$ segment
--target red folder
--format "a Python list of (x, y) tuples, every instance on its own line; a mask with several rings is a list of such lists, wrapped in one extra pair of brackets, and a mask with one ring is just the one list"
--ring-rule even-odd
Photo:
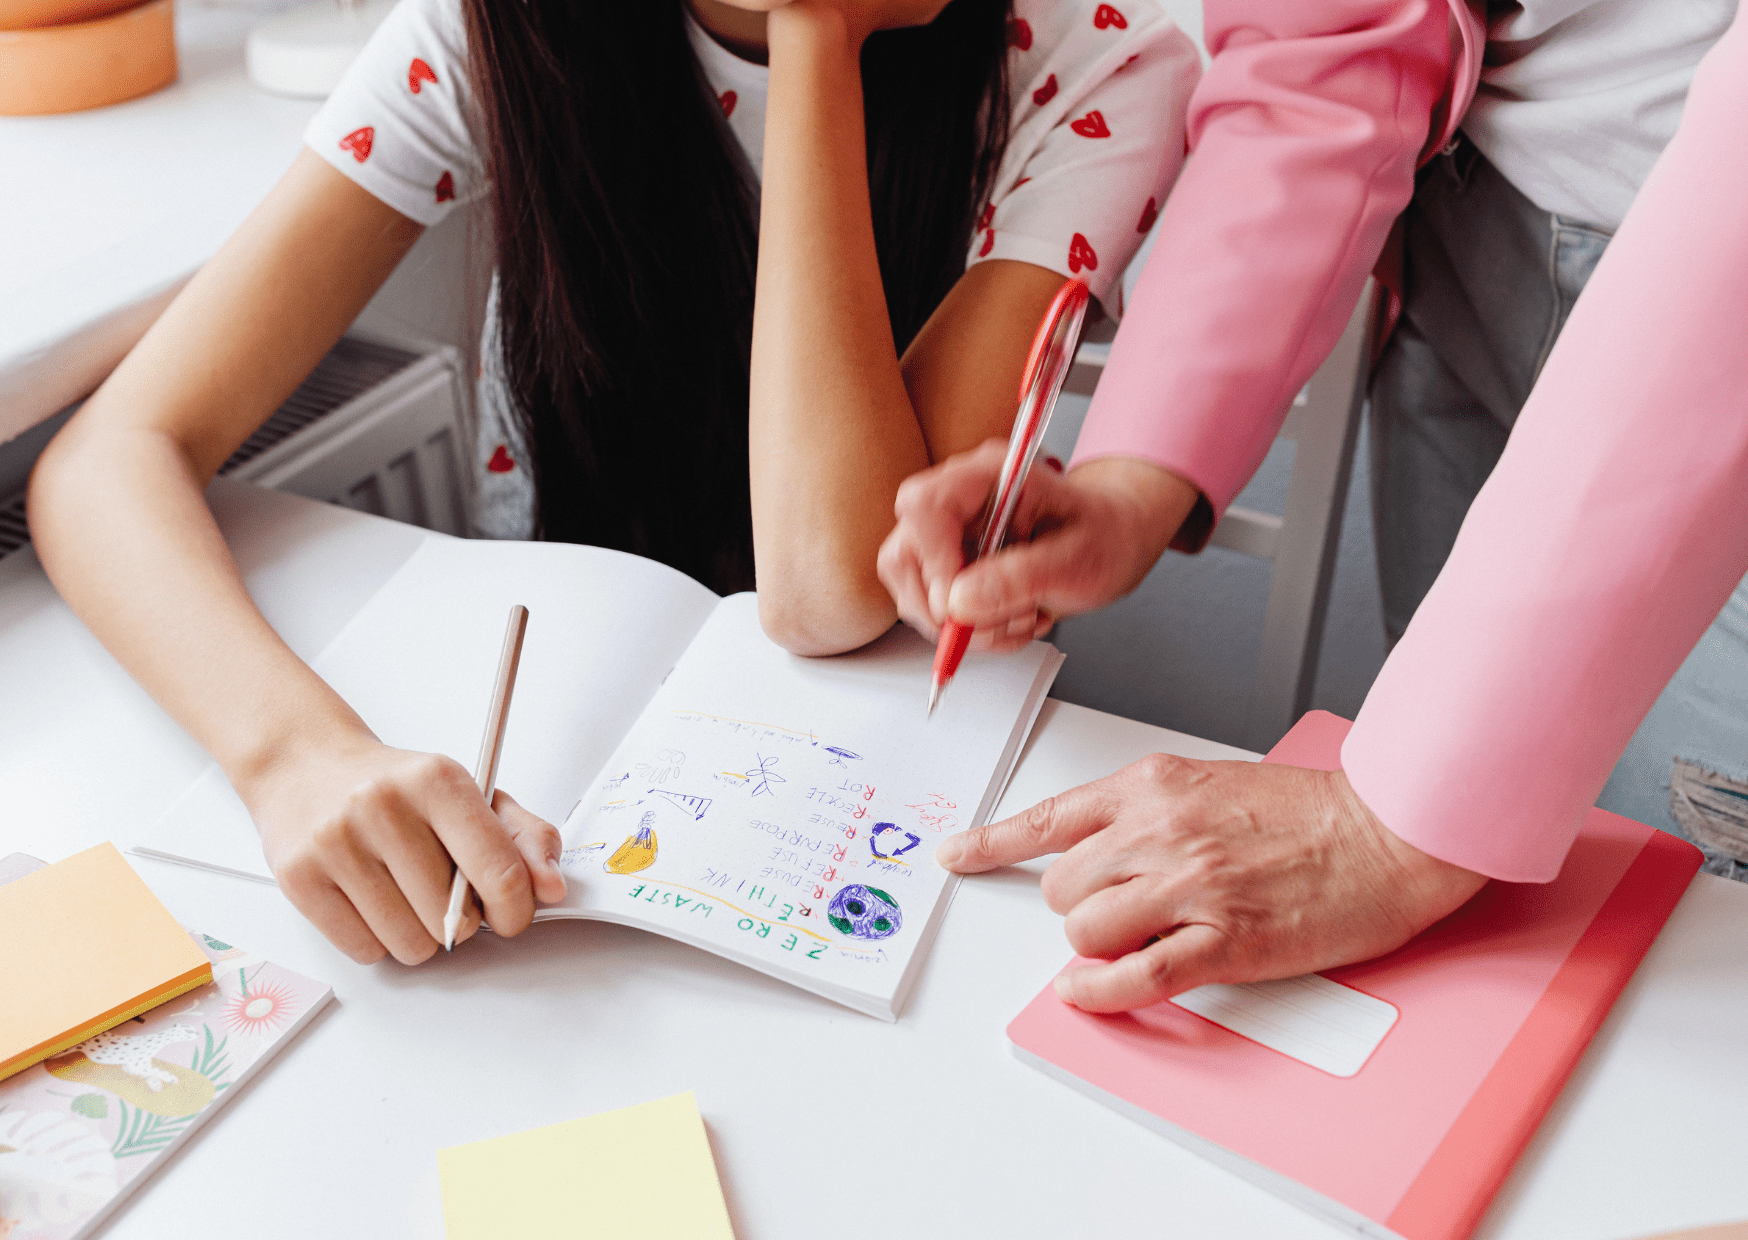
[[(1474, 1227), (1701, 863), (1700, 851), (1680, 839), (1601, 810), (1592, 810), (1557, 879), (1547, 884), (1490, 883), (1468, 904), (1387, 957), (1327, 972), (1324, 977), (1395, 1005), (1399, 1018), (1354, 1076), (1334, 1076), (1169, 1003), (1119, 1016), (1089, 1015), (1062, 1003), (1048, 985), (1008, 1028), (1019, 1057), (1257, 1183), (1360, 1234), (1392, 1240), (1463, 1240)], [(1349, 723), (1321, 711), (1304, 717), (1264, 760), (1334, 770)]]

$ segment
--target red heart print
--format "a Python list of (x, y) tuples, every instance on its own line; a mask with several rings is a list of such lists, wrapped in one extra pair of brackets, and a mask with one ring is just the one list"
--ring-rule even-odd
[(441, 176), (435, 186), (435, 201), (439, 204), (453, 200), (455, 196), (454, 184), (452, 174), (446, 170)]
[(718, 98), (719, 105), (725, 119), (731, 116), (738, 101), (737, 93), (732, 90), (726, 90)]
[(993, 228), (986, 230), (983, 242), (978, 252), (978, 257), (986, 257), (991, 253), (994, 244), (995, 236)]
[(984, 230), (991, 227), (995, 210), (994, 203), (990, 203), (985, 206), (976, 225), (976, 230)]
[(1008, 40), (1009, 46), (1022, 51), (1028, 51), (1033, 45), (1033, 34), (1029, 23), (1024, 19), (1013, 19), (1008, 22)]
[(374, 137), (374, 127), (366, 126), (357, 129), (345, 136), (338, 144), (339, 148), (352, 154), (357, 162), (362, 163), (368, 159), (372, 149)]
[(1111, 5), (1101, 3), (1095, 12), (1093, 23), (1096, 29), (1105, 29), (1113, 26), (1119, 29), (1126, 29), (1128, 23), (1122, 13)]
[(1072, 122), (1070, 128), (1076, 133), (1089, 139), (1101, 139), (1111, 136), (1111, 132), (1100, 111), (1092, 110), (1084, 117)]
[(1035, 105), (1041, 107), (1048, 103), (1058, 93), (1058, 83), (1055, 75), (1051, 74), (1043, 85), (1034, 91), (1032, 95)]
[(1098, 266), (1098, 257), (1092, 246), (1082, 234), (1074, 233), (1068, 252), (1068, 264), (1071, 273), (1077, 274), (1083, 267), (1089, 270), (1096, 270)]
[(1146, 234), (1153, 227), (1158, 217), (1158, 206), (1156, 200), (1150, 196), (1141, 215), (1137, 228), (1138, 233)]
[(433, 69), (421, 58), (414, 57), (411, 61), (408, 71), (407, 81), (409, 91), (414, 94), (420, 94), (422, 80), (436, 84), (438, 79)]
[(502, 474), (513, 471), (517, 465), (510, 456), (505, 445), (500, 443), (495, 450), (488, 462), (486, 467), (489, 472)]

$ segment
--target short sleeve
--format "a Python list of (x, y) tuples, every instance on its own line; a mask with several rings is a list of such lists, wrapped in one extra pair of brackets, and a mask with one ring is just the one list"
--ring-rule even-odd
[(1201, 73), (1195, 46), (1153, 0), (1068, 4), (1021, 0), (1010, 35), (1014, 125), (994, 191), (973, 239), (967, 266), (990, 259), (1018, 259), (1083, 280), (1112, 320), (1121, 316), (1122, 274), (1147, 236), (1184, 161), (1187, 104)]
[(484, 193), (483, 165), (468, 122), (471, 106), (466, 69), (466, 40), (458, 0), (403, 0), (390, 12), (305, 131), (305, 144), (338, 170), (392, 208), (427, 226), (437, 223), (455, 207)]

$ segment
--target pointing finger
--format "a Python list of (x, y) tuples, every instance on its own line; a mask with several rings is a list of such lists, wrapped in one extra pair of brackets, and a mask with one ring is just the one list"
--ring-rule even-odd
[(935, 855), (941, 865), (958, 873), (976, 873), (1067, 849), (1107, 825), (1111, 818), (1111, 808), (1098, 783), (1081, 786), (1037, 804), (1021, 814), (951, 837), (940, 845)]

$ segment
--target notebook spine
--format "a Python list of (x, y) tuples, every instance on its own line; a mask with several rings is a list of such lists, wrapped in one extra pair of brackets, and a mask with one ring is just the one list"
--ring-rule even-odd
[(1387, 1228), (1408, 1240), (1463, 1240), (1472, 1232), (1701, 864), (1700, 851), (1684, 841), (1658, 831), (1648, 840), (1576, 944), (1541, 999), (1388, 1218)]

